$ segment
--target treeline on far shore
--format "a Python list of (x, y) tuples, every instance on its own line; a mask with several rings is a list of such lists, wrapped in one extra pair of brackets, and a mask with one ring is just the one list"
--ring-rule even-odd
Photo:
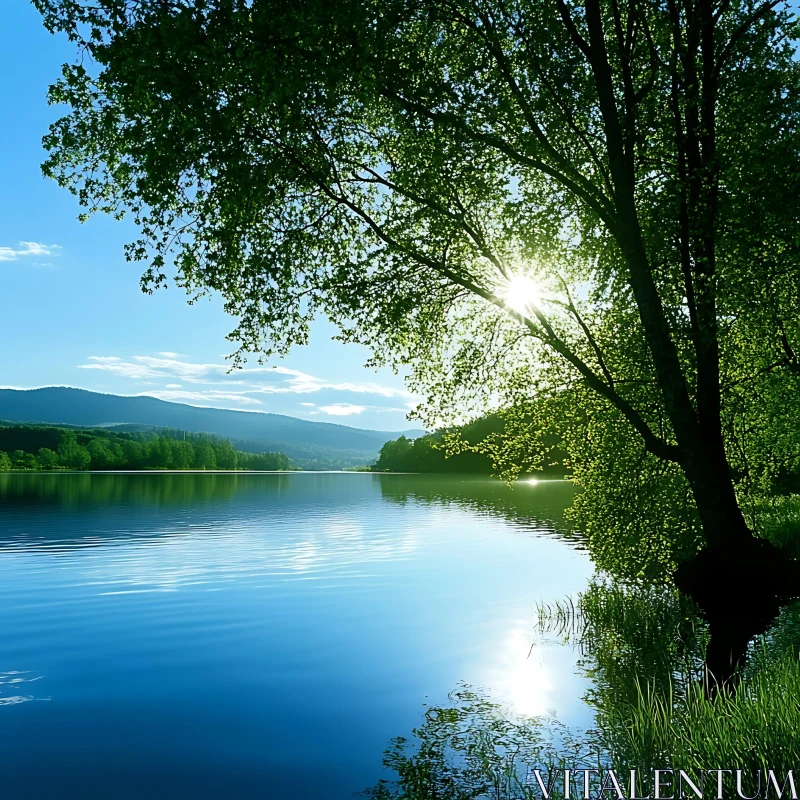
[[(379, 459), (371, 469), (376, 472), (399, 472), (469, 474), (490, 475), (494, 472), (492, 461), (485, 453), (466, 450), (448, 456), (443, 444), (445, 431), (439, 431), (411, 440), (405, 436), (385, 443), (381, 449)], [(460, 438), (470, 445), (476, 445), (493, 435), (502, 433), (504, 425), (502, 417), (497, 414), (489, 414), (457, 428)], [(566, 454), (559, 450), (557, 437), (547, 443), (553, 449), (549, 451), (551, 463), (544, 474), (549, 477), (565, 477), (563, 459)]]
[(0, 471), (19, 470), (159, 470), (288, 470), (292, 468), (288, 457), (282, 452), (250, 453), (235, 450), (229, 440), (209, 435), (166, 429), (155, 432), (115, 432), (104, 429), (79, 429), (55, 426), (0, 424)]

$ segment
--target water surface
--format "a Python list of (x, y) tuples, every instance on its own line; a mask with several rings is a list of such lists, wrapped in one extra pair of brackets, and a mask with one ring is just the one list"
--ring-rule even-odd
[(441, 703), (461, 681), (478, 686), (521, 714), (550, 714), (570, 725), (585, 726), (591, 717), (580, 699), (587, 686), (577, 673), (575, 649), (534, 635), (535, 602), (552, 601), (582, 590), (593, 570), (587, 556), (575, 546), (563, 515), (574, 490), (565, 482), (521, 484), (511, 490), (500, 482), (473, 478), (356, 474), (0, 474), (0, 758), (4, 798), (252, 797), (333, 800), (350, 797), (382, 777), (381, 754), (391, 738), (418, 725), (424, 703)]

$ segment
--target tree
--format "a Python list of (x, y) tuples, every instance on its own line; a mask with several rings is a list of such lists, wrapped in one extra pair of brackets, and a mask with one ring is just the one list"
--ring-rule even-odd
[(38, 452), (36, 458), (40, 468), (43, 470), (53, 470), (58, 466), (59, 460), (58, 454), (49, 448), (43, 447)]
[(99, 470), (106, 470), (114, 467), (118, 463), (107, 441), (99, 438), (93, 438), (88, 444), (86, 448), (90, 456), (92, 467)]
[(174, 468), (172, 440), (164, 436), (158, 436), (148, 445), (147, 466), (151, 468), (168, 469)]
[(0, 472), (10, 471), (12, 467), (12, 464), (8, 454), (3, 451), (0, 451)]
[(190, 469), (194, 461), (194, 452), (193, 447), (190, 441), (179, 441), (172, 441), (173, 460), (176, 469)]
[(284, 453), (278, 452), (254, 453), (249, 453), (237, 451), (237, 464), (239, 468), (247, 470), (262, 470), (266, 471), (285, 470), (289, 470), (291, 466), (289, 459)]
[(613, 490), (616, 453), (627, 471), (639, 464), (657, 493), (666, 485), (694, 504), (684, 523), (719, 550), (751, 549), (752, 536), (739, 507), (732, 463), (749, 471), (747, 419), (774, 430), (769, 406), (790, 419), (796, 406), (773, 401), (798, 385), (798, 180), (800, 69), (793, 57), (794, 22), (775, 0), (540, 0), (339, 0), (286, 4), (268, 0), (209, 0), (204, 3), (34, 0), (50, 30), (63, 30), (97, 61), (98, 73), (90, 74), (79, 60), (51, 90), (51, 100), (72, 106), (44, 140), (51, 153), (43, 170), (76, 193), (88, 212), (132, 213), (142, 233), (127, 255), (146, 263), (145, 289), (161, 286), (173, 262), (179, 283), (193, 295), (216, 289), (239, 322), (231, 337), (246, 351), (280, 352), (306, 340), (309, 320), (320, 310), (340, 325), (344, 339), (372, 346), (375, 361), (410, 364), (413, 384), (431, 400), (419, 413), (430, 421), (561, 394), (583, 405), (577, 427), (602, 424), (601, 446), (583, 443)]
[(209, 469), (213, 470), (217, 468), (217, 464), (213, 447), (208, 439), (202, 439), (199, 443), (195, 444), (194, 449), (195, 458), (194, 465), (195, 469)]
[(87, 469), (91, 461), (91, 457), (88, 449), (78, 443), (76, 435), (71, 433), (66, 433), (63, 437), (61, 442), (58, 447), (58, 453), (59, 461), (61, 465), (70, 469), (79, 470)]
[(237, 466), (237, 454), (229, 440), (222, 440), (214, 443), (213, 447), (215, 460), (218, 469), (235, 470)]
[[(501, 463), (495, 448), (498, 441), (504, 443), (505, 431), (504, 418), (497, 414), (491, 414), (479, 418), (468, 424), (422, 436), (412, 441), (403, 436), (384, 445), (373, 469), (377, 471), (439, 473), (468, 473), (490, 475)], [(513, 476), (529, 471), (543, 471), (552, 476), (564, 477), (563, 454), (559, 447), (560, 437), (556, 435), (542, 436), (539, 441), (526, 440), (524, 444), (525, 458), (515, 460), (512, 470)]]
[(142, 445), (138, 442), (130, 440), (123, 440), (120, 444), (123, 454), (121, 462), (127, 469), (139, 469), (144, 468), (145, 455), (143, 451)]
[(18, 469), (35, 470), (39, 468), (39, 465), (34, 455), (21, 450), (15, 450), (12, 457), (13, 466)]
[(383, 470), (393, 469), (398, 469), (410, 452), (412, 447), (412, 440), (408, 439), (404, 434), (397, 439), (388, 441), (381, 447), (378, 461), (376, 467)]

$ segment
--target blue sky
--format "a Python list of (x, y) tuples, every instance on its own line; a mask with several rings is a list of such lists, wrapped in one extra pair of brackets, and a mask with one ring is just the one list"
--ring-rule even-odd
[(402, 379), (388, 370), (367, 370), (363, 366), (369, 354), (365, 348), (331, 341), (336, 329), (323, 319), (314, 325), (310, 344), (263, 368), (253, 361), (242, 371), (229, 375), (224, 357), (235, 348), (224, 336), (235, 326), (216, 297), (188, 307), (183, 293), (174, 286), (147, 297), (139, 290), (140, 267), (125, 262), (122, 245), (133, 238), (132, 226), (99, 216), (84, 224), (77, 222), (78, 206), (72, 195), (41, 176), (42, 136), (60, 111), (46, 104), (46, 89), (58, 76), (61, 64), (74, 58), (67, 40), (47, 34), (36, 11), (24, 0), (4, 0), (0, 5), (0, 28), (4, 33), (0, 98), (6, 116), (0, 130), (0, 318), (3, 345), (0, 355), (0, 386), (19, 388), (62, 385), (124, 395), (144, 394), (191, 404), (277, 413), (380, 430), (400, 430), (419, 426), (404, 417), (415, 399), (405, 390)]

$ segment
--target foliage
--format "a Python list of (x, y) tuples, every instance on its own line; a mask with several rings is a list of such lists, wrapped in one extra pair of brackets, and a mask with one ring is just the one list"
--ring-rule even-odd
[[(637, 683), (634, 675), (629, 679), (637, 693), (634, 701), (609, 708), (600, 729), (581, 735), (571, 734), (552, 720), (516, 718), (484, 695), (465, 688), (452, 694), (452, 704), (427, 710), (423, 724), (413, 731), (415, 741), (397, 738), (384, 755), (384, 765), (394, 771), (396, 779), (382, 781), (364, 795), (375, 800), (523, 800), (542, 797), (538, 784), (528, 778), (538, 768), (546, 785), (548, 776), (565, 769), (614, 769), (619, 777), (637, 769), (639, 797), (652, 791), (652, 770), (678, 765), (697, 782), (706, 771), (727, 763), (743, 771), (743, 792), (749, 797), (766, 788), (766, 778), (756, 780), (757, 771), (773, 770), (781, 784), (800, 756), (800, 733), (795, 722), (800, 709), (800, 661), (783, 656), (748, 675), (735, 694), (722, 693), (711, 700), (698, 683), (689, 684), (683, 692), (659, 692), (650, 684)], [(723, 776), (724, 792), (734, 794), (733, 777)], [(556, 781), (550, 796), (556, 800), (564, 797), (562, 786)], [(607, 731), (614, 731), (615, 749), (608, 751)]]
[(396, 440), (386, 442), (382, 447), (377, 461), (373, 468), (376, 471), (387, 472), (473, 472), (490, 474), (491, 464), (484, 458), (461, 459), (455, 458), (448, 461), (442, 448), (436, 446), (440, 443), (440, 437), (431, 435), (412, 440), (403, 435)]
[(709, 636), (690, 601), (668, 587), (624, 587), (605, 581), (595, 581), (576, 603), (560, 613), (545, 608), (540, 616), (544, 630), (561, 631), (585, 653), (580, 665), (593, 684), (585, 699), (596, 712), (596, 729), (590, 736), (616, 770), (651, 769), (673, 764), (696, 774), (712, 765), (732, 764), (748, 773), (747, 794), (754, 795), (749, 781), (756, 769), (790, 770), (800, 755), (800, 736), (793, 721), (800, 710), (800, 625), (796, 624), (800, 607), (787, 607), (765, 636), (756, 641), (735, 691), (721, 691), (710, 697), (705, 686), (704, 655)]
[(595, 579), (586, 591), (579, 596), (577, 604), (563, 613), (548, 613), (549, 609), (540, 607), (538, 616), (543, 630), (567, 631), (569, 640), (578, 643), (587, 656), (582, 665), (593, 679), (594, 687), (589, 693), (589, 701), (602, 715), (605, 702), (612, 697), (618, 705), (620, 697), (634, 698), (631, 679), (634, 674), (641, 682), (652, 683), (662, 691), (675, 684), (678, 675), (682, 675), (687, 683), (702, 677), (702, 658), (707, 636), (691, 602), (673, 588), (650, 585), (626, 587), (606, 580)]
[[(162, 286), (172, 268), (190, 298), (216, 290), (238, 322), (230, 337), (246, 352), (282, 352), (307, 340), (310, 319), (322, 311), (341, 328), (343, 339), (371, 346), (375, 362), (410, 366), (412, 387), (428, 399), (417, 413), (435, 429), (496, 408), (523, 408), (532, 401), (567, 398), (578, 406), (564, 417), (576, 425), (568, 449), (585, 492), (579, 510), (604, 565), (613, 566), (615, 551), (602, 537), (618, 506), (619, 571), (640, 576), (693, 552), (700, 542), (749, 538), (734, 492), (763, 490), (796, 464), (800, 267), (797, 218), (800, 210), (800, 66), (794, 57), (795, 20), (784, 6), (753, 0), (713, 3), (575, 0), (310, 0), (299, 5), (267, 0), (208, 0), (193, 2), (35, 0), (49, 29), (65, 31), (79, 47), (80, 58), (51, 89), (50, 100), (69, 107), (44, 140), (50, 153), (43, 170), (76, 194), (86, 213), (131, 214), (140, 232), (127, 257), (145, 263), (144, 289)], [(494, 442), (509, 475), (524, 467), (528, 437)], [(651, 505), (647, 515), (631, 513), (637, 492)]]
[(743, 790), (749, 796), (754, 796), (752, 781), (756, 770), (774, 769), (779, 776), (795, 768), (800, 758), (800, 734), (796, 722), (800, 713), (800, 661), (796, 658), (784, 657), (774, 662), (768, 661), (747, 675), (734, 694), (722, 692), (712, 699), (704, 692), (702, 683), (690, 683), (683, 696), (655, 691), (652, 686), (644, 684), (639, 687), (639, 695), (630, 707), (619, 706), (609, 709), (609, 726), (615, 729), (620, 749), (616, 758), (624, 753), (625, 764), (655, 765), (676, 764), (696, 774), (712, 765), (730, 764), (743, 771), (748, 778)]
[[(381, 450), (379, 458), (373, 469), (379, 471), (437, 473), (472, 473), (488, 475), (494, 471), (496, 461), (485, 451), (487, 440), (493, 440), (504, 430), (504, 416), (499, 414), (491, 414), (454, 429), (440, 431), (411, 440), (406, 435), (385, 443)], [(556, 453), (542, 469), (548, 474), (563, 477), (563, 452), (557, 449), (557, 439), (547, 444), (546, 449), (551, 456)]]
[(58, 448), (59, 463), (63, 466), (72, 469), (80, 470), (88, 467), (91, 460), (91, 455), (89, 449), (78, 443), (76, 435), (68, 432), (62, 438)]
[(0, 427), (0, 447), (16, 448), (11, 459), (4, 453), (8, 466), (0, 455), (0, 469), (52, 470), (61, 467), (75, 470), (154, 469), (210, 469), (281, 470), (290, 469), (289, 459), (282, 453), (246, 453), (235, 450), (230, 441), (202, 434), (186, 434), (180, 431), (167, 431), (161, 434), (149, 433), (118, 433), (106, 430), (60, 428), (56, 426), (34, 426), (16, 425)]
[(800, 558), (800, 495), (782, 496), (754, 497), (745, 507), (754, 529), (762, 536), (781, 548), (793, 558)]
[(51, 470), (55, 468), (59, 465), (59, 454), (48, 448), (44, 447), (39, 449), (37, 456), (38, 467), (43, 470)]
[[(598, 568), (634, 580), (661, 580), (682, 560), (692, 555), (702, 543), (702, 531), (688, 482), (677, 465), (655, 457), (633, 436), (623, 418), (593, 393), (585, 389), (575, 389), (531, 402), (521, 402), (504, 412), (502, 430), (469, 447), (486, 455), (503, 478), (511, 480), (521, 473), (554, 470), (561, 466), (581, 489), (568, 513), (575, 525), (580, 530)], [(450, 441), (451, 448), (465, 447), (463, 443)]]
[(235, 451), (236, 463), (238, 469), (262, 471), (281, 470), (288, 470), (292, 468), (289, 460), (283, 453), (250, 453)]

